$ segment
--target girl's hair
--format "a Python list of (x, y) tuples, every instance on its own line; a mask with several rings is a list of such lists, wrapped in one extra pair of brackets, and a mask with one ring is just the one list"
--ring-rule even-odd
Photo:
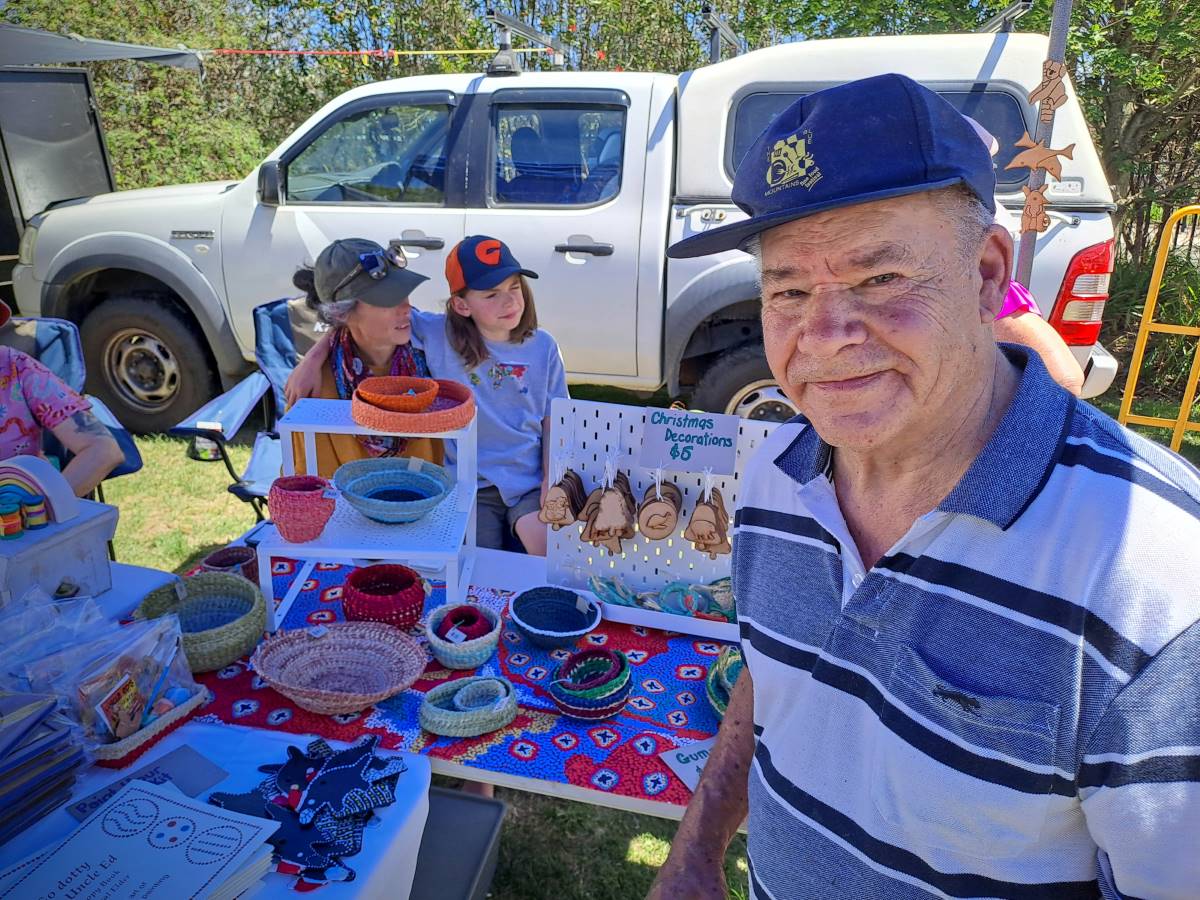
[[(473, 319), (459, 314), (453, 307), (453, 297), (465, 297), (466, 290), (452, 296), (446, 302), (446, 331), (449, 344), (462, 360), (467, 371), (473, 370), (489, 357), (489, 353), (483, 337)], [(518, 275), (524, 300), (524, 311), (510, 338), (513, 343), (520, 343), (532, 336), (538, 327), (536, 312), (532, 290), (525, 276)]]
[(302, 267), (295, 272), (292, 280), (295, 287), (305, 293), (306, 306), (316, 311), (319, 319), (327, 324), (335, 326), (345, 325), (348, 315), (357, 303), (355, 299), (338, 300), (331, 303), (325, 303), (320, 300), (315, 287), (315, 279), (314, 270), (310, 267)]

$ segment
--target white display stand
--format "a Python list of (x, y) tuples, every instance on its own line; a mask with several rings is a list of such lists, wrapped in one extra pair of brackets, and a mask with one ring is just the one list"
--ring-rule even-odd
[(284, 475), (297, 474), (292, 449), (292, 434), (303, 434), (305, 465), (316, 467), (316, 433), (438, 438), (457, 442), (455, 496), (446, 498), (430, 513), (415, 523), (390, 525), (374, 522), (364, 516), (338, 496), (335, 510), (318, 539), (300, 544), (285, 541), (273, 525), (263, 529), (258, 545), (259, 575), (264, 598), (273, 599), (272, 564), (274, 558), (306, 560), (306, 566), (293, 580), (291, 589), (278, 605), (268, 602), (270, 631), (278, 627), (316, 562), (347, 562), (393, 560), (431, 574), (439, 575), (445, 580), (447, 602), (464, 601), (475, 557), (476, 539), (477, 425), (475, 418), (463, 428), (447, 432), (420, 434), (380, 432), (356, 424), (351, 415), (351, 401), (309, 398), (298, 401), (278, 422)]
[[(730, 555), (719, 555), (713, 560), (683, 537), (691, 513), (703, 492), (705, 474), (670, 471), (669, 460), (664, 462), (664, 482), (674, 483), (684, 495), (677, 531), (669, 538), (651, 542), (640, 535), (622, 542), (622, 553), (618, 556), (580, 540), (583, 526), (578, 523), (548, 533), (547, 576), (550, 583), (587, 593), (589, 576), (619, 577), (634, 592), (657, 591), (676, 580), (702, 585), (730, 575)], [(550, 459), (578, 472), (588, 492), (602, 482), (606, 461), (627, 474), (636, 502), (640, 502), (645, 491), (653, 484), (653, 472), (640, 466), (642, 435), (646, 420), (646, 408), (597, 402), (557, 399), (552, 404)], [(738, 640), (737, 625), (613, 604), (603, 604), (604, 619), (730, 641)], [(737, 503), (739, 483), (747, 462), (758, 446), (777, 428), (777, 423), (741, 420), (736, 449), (737, 464), (733, 475), (714, 477), (714, 486), (721, 491), (727, 511), (732, 515)]]

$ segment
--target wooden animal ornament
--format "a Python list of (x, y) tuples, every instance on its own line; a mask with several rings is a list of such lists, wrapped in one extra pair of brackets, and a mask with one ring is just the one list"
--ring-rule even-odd
[(731, 554), (731, 545), (728, 535), (729, 518), (720, 490), (713, 487), (708, 493), (707, 499), (701, 499), (694, 508), (683, 537), (692, 542), (698, 552), (707, 553), (711, 559), (716, 559), (717, 555)]
[(568, 468), (556, 483), (548, 489), (538, 515), (539, 521), (550, 526), (556, 531), (567, 525), (574, 523), (584, 508), (587, 498), (580, 475)]
[(1065, 73), (1065, 63), (1047, 60), (1043, 64), (1043, 80), (1029, 95), (1029, 103), (1034, 104), (1040, 104), (1039, 113), (1040, 120), (1045, 123), (1052, 122), (1055, 110), (1066, 102), (1066, 92), (1063, 80)]
[(613, 478), (611, 486), (593, 492), (584, 507), (585, 526), (581, 535), (582, 540), (604, 548), (614, 555), (620, 555), (622, 551), (621, 539), (633, 539), (636, 507), (627, 476), (622, 472), (617, 472)]
[(1025, 148), (1022, 153), (1017, 154), (1005, 168), (1010, 169), (1026, 167), (1032, 170), (1043, 169), (1056, 179), (1061, 179), (1062, 164), (1058, 157), (1062, 156), (1073, 160), (1073, 151), (1075, 147), (1073, 143), (1064, 148), (1056, 150), (1045, 146), (1040, 142), (1033, 141), (1027, 131), (1015, 146)]
[(1049, 228), (1050, 219), (1046, 211), (1047, 202), (1044, 193), (1048, 185), (1044, 185), (1032, 191), (1027, 185), (1022, 187), (1026, 200), (1022, 215), (1022, 232), (1044, 232)]
[(675, 484), (668, 482), (652, 485), (648, 488), (638, 509), (638, 525), (640, 533), (648, 540), (662, 540), (672, 535), (677, 528), (683, 500), (682, 492)]

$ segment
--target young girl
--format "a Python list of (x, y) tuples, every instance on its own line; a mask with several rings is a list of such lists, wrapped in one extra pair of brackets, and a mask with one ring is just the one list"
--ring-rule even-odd
[[(448, 256), (445, 270), (450, 294), (444, 315), (412, 310), (413, 341), (423, 348), (432, 377), (456, 380), (472, 387), (477, 404), (479, 485), (477, 507), (477, 541), (480, 547), (502, 548), (506, 533), (515, 534), (529, 554), (545, 555), (547, 530), (537, 519), (546, 478), (550, 406), (553, 399), (568, 396), (564, 368), (556, 341), (546, 332), (538, 328), (532, 293), (527, 280), (538, 275), (522, 267), (505, 244), (487, 236), (470, 236), (454, 247)], [(316, 373), (330, 350), (327, 339), (317, 344), (289, 379), (286, 389), (289, 401), (313, 393)], [(453, 464), (456, 449), (453, 442), (446, 442), (446, 459)]]

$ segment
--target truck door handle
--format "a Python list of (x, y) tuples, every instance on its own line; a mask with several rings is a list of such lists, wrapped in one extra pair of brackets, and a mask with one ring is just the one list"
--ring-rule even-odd
[(613, 245), (608, 243), (582, 243), (578, 244), (559, 244), (555, 246), (555, 252), (562, 253), (577, 253), (590, 254), (596, 256), (612, 256), (614, 249)]
[(445, 243), (444, 239), (433, 237), (431, 238), (408, 238), (392, 239), (389, 243), (394, 245), (432, 250), (444, 248)]

